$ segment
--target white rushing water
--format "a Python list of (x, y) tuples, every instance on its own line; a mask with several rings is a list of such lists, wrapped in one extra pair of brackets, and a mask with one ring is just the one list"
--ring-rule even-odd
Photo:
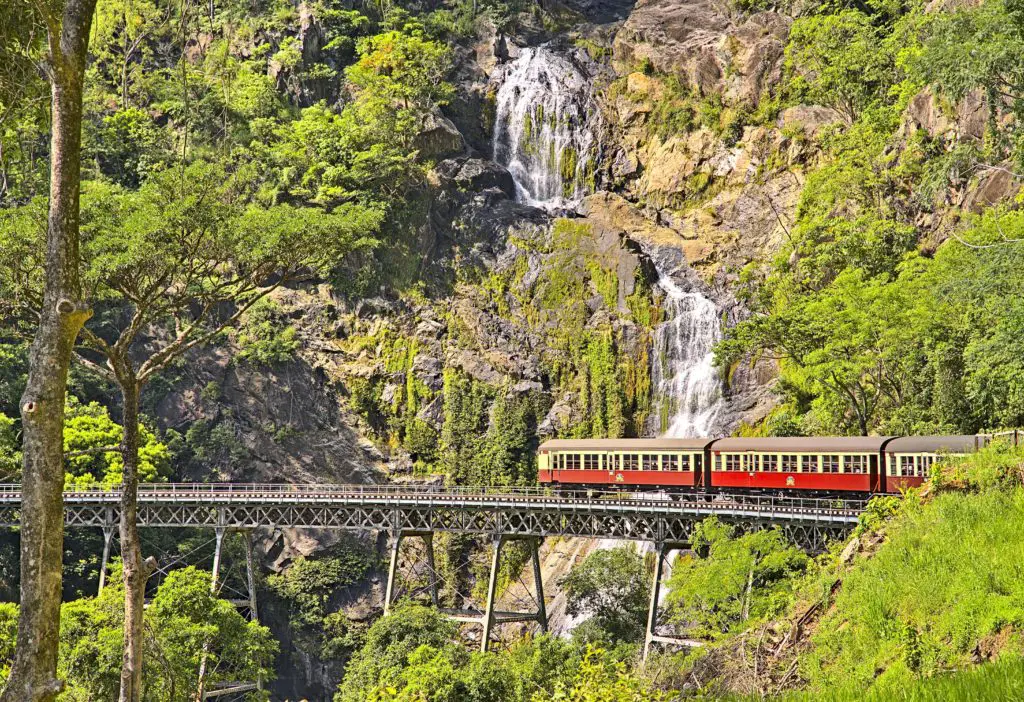
[(685, 292), (670, 278), (663, 275), (658, 283), (666, 295), (665, 303), (668, 319), (657, 328), (655, 335), (655, 352), (652, 371), (652, 381), (658, 403), (660, 429), (663, 436), (674, 438), (715, 437), (720, 429), (717, 422), (724, 404), (720, 379), (714, 364), (713, 347), (722, 337), (717, 307), (712, 301), (697, 292)]
[(493, 139), (493, 159), (509, 170), (515, 181), (519, 201), (551, 211), (576, 208), (592, 184), (596, 162), (596, 139), (591, 121), (597, 113), (589, 78), (566, 57), (545, 46), (523, 49), (519, 57), (505, 66), (496, 98), (496, 112)]

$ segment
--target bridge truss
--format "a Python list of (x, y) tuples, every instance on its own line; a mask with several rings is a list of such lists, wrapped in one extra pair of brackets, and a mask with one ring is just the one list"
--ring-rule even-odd
[[(396, 583), (398, 552), (402, 539), (412, 536), (423, 538), (432, 584), (432, 600), (437, 603), (432, 534), (446, 532), (484, 536), (493, 543), (491, 581), (495, 579), (503, 543), (514, 539), (530, 542), (538, 607), (533, 613), (503, 612), (495, 610), (495, 588), (491, 582), (484, 610), (450, 612), (458, 620), (482, 625), (481, 647), (486, 650), (493, 626), (507, 621), (537, 621), (543, 630), (547, 624), (536, 548), (545, 537), (558, 536), (654, 542), (659, 558), (652, 594), (646, 651), (652, 642), (671, 642), (655, 635), (662, 563), (668, 550), (687, 547), (696, 525), (711, 515), (744, 531), (779, 528), (790, 541), (811, 552), (821, 552), (829, 541), (843, 538), (856, 524), (866, 501), (737, 495), (638, 493), (584, 491), (559, 493), (540, 488), (447, 488), (401, 485), (288, 485), (192, 483), (142, 485), (139, 491), (139, 526), (154, 528), (209, 528), (215, 530), (214, 583), (217, 579), (223, 536), (227, 531), (246, 531), (248, 544), (252, 530), (291, 527), (387, 532), (391, 540), (391, 560), (386, 596), (386, 611), (390, 606)], [(102, 589), (112, 536), (119, 517), (119, 489), (75, 489), (65, 492), (65, 519), (68, 527), (89, 527), (103, 529), (104, 549), (100, 585)], [(0, 526), (16, 527), (20, 514), (20, 485), (0, 485)], [(256, 613), (252, 550), (247, 550), (250, 610)]]

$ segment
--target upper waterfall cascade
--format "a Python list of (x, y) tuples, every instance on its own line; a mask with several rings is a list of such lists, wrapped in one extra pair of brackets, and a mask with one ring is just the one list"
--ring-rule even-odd
[(652, 371), (652, 382), (659, 405), (659, 428), (664, 436), (674, 438), (712, 437), (720, 434), (720, 417), (725, 405), (719, 376), (714, 364), (713, 347), (722, 337), (717, 306), (698, 292), (686, 292), (667, 276), (661, 276), (659, 284), (666, 294), (665, 302), (669, 318), (655, 330), (655, 355)]
[(597, 114), (590, 79), (567, 57), (545, 46), (523, 49), (519, 57), (505, 66), (497, 94), (493, 149), (494, 160), (507, 168), (513, 176), (519, 201), (551, 211), (576, 208), (588, 190), (592, 190), (597, 156), (597, 142), (592, 124)]

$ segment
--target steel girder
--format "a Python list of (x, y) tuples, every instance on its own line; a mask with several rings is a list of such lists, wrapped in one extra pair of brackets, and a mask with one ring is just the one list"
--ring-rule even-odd
[[(682, 543), (689, 542), (695, 524), (713, 514), (745, 531), (777, 527), (793, 542), (813, 551), (823, 550), (828, 541), (843, 537), (856, 523), (856, 515), (848, 515), (777, 512), (742, 509), (672, 509), (644, 511), (597, 504), (575, 508), (526, 503), (521, 505), (431, 504), (375, 505), (233, 503), (215, 504), (198, 502), (148, 503), (139, 504), (139, 525), (146, 527), (221, 527), (231, 529), (290, 527), (357, 530), (420, 531), (532, 537), (563, 536)], [(108, 527), (117, 523), (120, 509), (106, 501), (95, 504), (78, 502), (65, 505), (66, 524), (70, 527)], [(19, 516), (17, 504), (0, 505), (0, 526), (17, 526)]]

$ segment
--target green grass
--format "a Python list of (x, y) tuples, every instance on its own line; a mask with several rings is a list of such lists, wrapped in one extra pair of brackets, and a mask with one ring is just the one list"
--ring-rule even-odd
[(782, 702), (918, 702), (979, 702), (1024, 700), (1024, 661), (1015, 656), (1008, 656), (1002, 659), (960, 673), (948, 674), (925, 680), (915, 680), (874, 688), (866, 692), (858, 688), (846, 689), (827, 693), (817, 692), (792, 693), (781, 698)]
[[(866, 689), (879, 696), (910, 687), (918, 680), (969, 667), (982, 654), (1023, 651), (1020, 633), (1024, 627), (1024, 488), (1007, 485), (1006, 476), (1013, 476), (1024, 458), (1020, 450), (991, 449), (949, 467), (945, 482), (956, 481), (967, 490), (942, 492), (927, 501), (908, 499), (886, 529), (888, 538), (873, 556), (859, 561), (843, 577), (842, 586), (813, 636), (811, 650), (801, 659), (801, 671), (816, 699), (838, 690), (855, 689), (860, 700)], [(1004, 663), (954, 678), (936, 678), (934, 690), (942, 691), (961, 677), (982, 686), (999, 685), (1009, 666), (1021, 664)], [(929, 683), (920, 694), (931, 695)], [(941, 699), (927, 696), (907, 699)]]

